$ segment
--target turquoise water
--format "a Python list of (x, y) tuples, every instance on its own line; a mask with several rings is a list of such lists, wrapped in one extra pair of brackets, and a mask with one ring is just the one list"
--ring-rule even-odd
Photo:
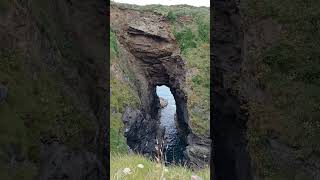
[(167, 86), (157, 86), (157, 95), (167, 100), (168, 101), (168, 105), (162, 109), (161, 110), (160, 125), (164, 127), (165, 127), (165, 136), (164, 136), (167, 143), (166, 150), (166, 159), (167, 163), (175, 163), (173, 162), (182, 163), (183, 161), (183, 152), (185, 148), (185, 146), (182, 140), (179, 136), (175, 121), (176, 107), (175, 100), (170, 90)]

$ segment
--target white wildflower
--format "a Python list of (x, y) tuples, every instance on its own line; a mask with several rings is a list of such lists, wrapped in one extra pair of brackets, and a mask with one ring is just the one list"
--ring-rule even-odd
[(123, 173), (127, 175), (127, 174), (131, 174), (132, 173), (130, 168), (124, 168), (123, 171)]
[(142, 164), (138, 164), (137, 167), (143, 169), (144, 167), (144, 165)]
[(196, 175), (192, 175), (191, 178), (191, 180), (202, 180), (202, 178)]
[(168, 172), (169, 171), (168, 168), (164, 168), (164, 172)]

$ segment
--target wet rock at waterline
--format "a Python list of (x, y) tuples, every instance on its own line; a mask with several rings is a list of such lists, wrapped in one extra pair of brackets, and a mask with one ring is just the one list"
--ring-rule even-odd
[(168, 101), (165, 99), (161, 97), (159, 97), (160, 101), (160, 108), (163, 108), (167, 106), (168, 105)]
[(158, 132), (157, 131), (153, 131), (153, 129), (158, 129), (158, 123), (148, 115), (144, 115), (140, 110), (134, 109), (130, 107), (126, 107), (126, 108), (122, 117), (122, 118), (124, 125), (124, 134), (127, 139), (127, 143), (130, 149), (134, 152), (143, 153), (141, 154), (150, 155), (155, 154), (155, 147), (157, 134)]
[(188, 145), (185, 150), (184, 153), (186, 160), (187, 161), (189, 166), (194, 169), (204, 168), (205, 166), (209, 164), (210, 160), (210, 150), (211, 140), (206, 138), (200, 137), (197, 136), (193, 134), (189, 134), (187, 139)]

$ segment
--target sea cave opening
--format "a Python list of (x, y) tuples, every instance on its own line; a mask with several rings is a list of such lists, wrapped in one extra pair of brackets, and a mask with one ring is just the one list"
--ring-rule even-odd
[(184, 164), (184, 153), (186, 146), (186, 140), (183, 134), (183, 130), (180, 128), (178, 119), (177, 118), (177, 106), (175, 98), (172, 93), (170, 88), (164, 85), (156, 86), (156, 93), (160, 100), (160, 108), (159, 112), (160, 118), (160, 126), (165, 129), (164, 136), (164, 159), (166, 164)]

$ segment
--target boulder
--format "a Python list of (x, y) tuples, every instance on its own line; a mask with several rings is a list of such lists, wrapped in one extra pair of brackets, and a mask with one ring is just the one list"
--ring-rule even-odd
[(184, 155), (187, 161), (189, 166), (194, 169), (198, 169), (206, 167), (210, 162), (210, 153), (211, 147), (210, 149), (211, 144), (211, 140), (203, 137), (199, 137), (194, 134), (189, 134), (187, 139), (188, 145), (186, 148), (185, 152), (184, 150)]
[(157, 135), (158, 132), (153, 130), (159, 130), (158, 124), (157, 121), (141, 111), (137, 109), (134, 109), (130, 107), (126, 107), (126, 108), (122, 117), (122, 122), (123, 120), (125, 130), (124, 131), (124, 136), (125, 136), (127, 140), (127, 144), (130, 148), (134, 152), (146, 155), (151, 155), (155, 154), (155, 147)]
[(168, 105), (168, 101), (165, 99), (161, 97), (159, 98), (160, 100), (160, 108), (163, 108), (167, 106)]

